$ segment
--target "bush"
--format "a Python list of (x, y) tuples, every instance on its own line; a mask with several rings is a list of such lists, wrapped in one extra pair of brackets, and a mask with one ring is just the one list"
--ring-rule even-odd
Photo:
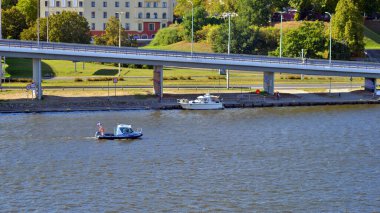
[(96, 78), (88, 78), (87, 81), (112, 81), (113, 79), (113, 77), (100, 77)]
[(26, 83), (30, 83), (34, 81), (32, 79), (24, 78), (5, 78), (5, 81), (7, 82), (11, 82)]
[(169, 27), (165, 28), (164, 28), (158, 31), (158, 32), (154, 38), (151, 42), (150, 45), (154, 46), (167, 45), (173, 44), (183, 40), (183, 37), (181, 32), (179, 31), (183, 31), (183, 27), (179, 25), (175, 24), (174, 24)]
[(76, 78), (75, 77), (74, 82), (83, 82), (83, 79), (81, 78)]
[(217, 25), (213, 25), (209, 24), (207, 25), (202, 27), (202, 29), (196, 32), (195, 35), (195, 40), (198, 41), (204, 41), (211, 42), (211, 39), (208, 39), (208, 36), (210, 32), (211, 31), (218, 28), (218, 26)]

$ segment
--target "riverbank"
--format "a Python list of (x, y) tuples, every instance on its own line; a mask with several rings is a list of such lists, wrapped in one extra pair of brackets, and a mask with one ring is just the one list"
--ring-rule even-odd
[[(125, 95), (113, 97), (112, 96), (72, 97), (68, 97), (52, 95), (45, 95), (42, 101), (23, 98), (6, 100), (0, 101), (0, 113), (25, 113), (48, 112), (96, 111), (136, 110), (146, 110), (150, 109), (157, 110), (164, 110), (181, 109), (180, 105), (177, 103), (177, 99), (183, 98), (192, 99), (203, 93), (198, 92), (186, 94), (166, 93), (161, 101), (156, 97), (149, 94), (129, 95)], [(348, 92), (343, 90), (341, 91), (337, 90), (331, 93), (310, 93), (294, 90), (292, 91), (281, 91), (279, 100), (275, 96), (261, 95), (250, 92), (243, 92), (239, 93), (235, 92), (219, 94), (224, 101), (225, 108), (245, 108), (268, 107), (314, 106), (321, 105), (344, 105), (367, 104), (380, 104), (379, 98), (373, 96), (373, 93), (360, 90)]]

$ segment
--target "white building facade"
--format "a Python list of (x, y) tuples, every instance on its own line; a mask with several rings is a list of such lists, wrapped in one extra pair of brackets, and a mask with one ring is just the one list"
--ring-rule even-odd
[(175, 4), (175, 0), (40, 0), (40, 17), (46, 17), (50, 15), (62, 13), (62, 11), (73, 11), (86, 18), (89, 24), (92, 35), (100, 35), (104, 33), (109, 18), (113, 16), (120, 19), (120, 21), (125, 30), (134, 35), (135, 38), (148, 39), (153, 38), (159, 29), (164, 28), (171, 24), (173, 21), (173, 12)]

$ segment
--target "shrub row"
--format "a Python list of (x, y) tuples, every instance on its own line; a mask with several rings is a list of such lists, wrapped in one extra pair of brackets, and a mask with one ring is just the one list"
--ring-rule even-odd
[[(88, 78), (87, 81), (113, 81), (114, 78), (112, 77), (99, 77), (95, 78)], [(83, 79), (81, 78), (75, 78), (74, 81), (77, 82), (83, 82)], [(126, 80), (122, 77), (118, 77), (118, 81), (123, 81)]]
[(5, 78), (5, 81), (8, 82), (14, 82), (25, 83), (29, 83), (33, 82), (33, 80), (28, 78)]
[(188, 77), (182, 76), (177, 77), (173, 76), (169, 76), (171, 77), (163, 77), (163, 80), (194, 80), (190, 77), (192, 76), (186, 76)]
[(208, 76), (208, 79), (213, 80), (217, 80), (221, 79), (225, 80), (227, 78), (224, 76)]

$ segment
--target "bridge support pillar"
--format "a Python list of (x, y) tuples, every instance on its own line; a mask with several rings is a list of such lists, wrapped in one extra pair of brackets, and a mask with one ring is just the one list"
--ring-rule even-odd
[(43, 99), (42, 98), (42, 89), (41, 84), (42, 80), (41, 65), (41, 59), (39, 58), (33, 58), (33, 80), (35, 88), (35, 98), (39, 100)]
[(365, 86), (364, 84), (365, 91), (376, 92), (376, 85), (377, 83), (376, 78), (365, 78)]
[(226, 75), (226, 69), (224, 68), (217, 70), (219, 71), (219, 75)]
[(263, 81), (264, 91), (267, 92), (269, 94), (273, 95), (274, 93), (274, 72), (264, 72), (264, 83)]
[(227, 83), (226, 88), (229, 89), (230, 87), (230, 79), (229, 70), (226, 70), (226, 81)]
[(156, 95), (161, 99), (163, 96), (163, 66), (161, 65), (156, 65), (158, 66), (154, 66), (153, 79), (153, 87), (154, 91), (153, 91), (155, 95)]

